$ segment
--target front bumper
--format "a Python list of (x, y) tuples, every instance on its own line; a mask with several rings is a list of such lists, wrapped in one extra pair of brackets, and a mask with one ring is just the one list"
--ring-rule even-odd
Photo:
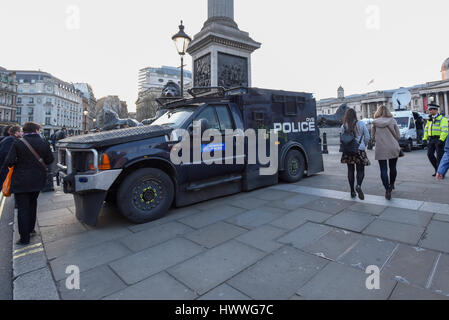
[(62, 180), (65, 193), (76, 193), (96, 191), (108, 191), (117, 178), (121, 174), (123, 170), (119, 169), (120, 170), (114, 170), (102, 171), (97, 173), (91, 174), (67, 174), (63, 172), (60, 172), (59, 175)]

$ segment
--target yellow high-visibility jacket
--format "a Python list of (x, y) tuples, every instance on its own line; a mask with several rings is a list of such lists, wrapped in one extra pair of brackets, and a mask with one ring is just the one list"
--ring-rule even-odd
[(449, 133), (448, 128), (448, 119), (442, 116), (443, 115), (439, 115), (436, 117), (431, 121), (431, 120), (427, 121), (427, 123), (425, 129), (424, 140), (428, 140), (431, 137), (435, 136), (439, 136), (440, 140), (445, 143), (447, 137)]

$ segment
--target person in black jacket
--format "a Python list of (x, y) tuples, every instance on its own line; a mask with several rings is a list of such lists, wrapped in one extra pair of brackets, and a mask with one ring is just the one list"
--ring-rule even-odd
[(24, 134), (23, 139), (17, 140), (8, 155), (5, 164), (10, 167), (14, 165), (14, 171), (12, 176), (11, 191), (15, 196), (18, 208), (18, 220), (20, 239), (17, 244), (22, 245), (26, 245), (30, 243), (30, 237), (34, 232), (36, 220), (37, 201), (40, 191), (45, 187), (47, 175), (45, 167), (22, 140), (25, 140), (31, 146), (46, 165), (49, 165), (55, 160), (49, 144), (39, 136), (41, 127), (38, 123), (29, 122), (24, 124), (23, 128)]
[(1, 141), (0, 146), (0, 186), (2, 186), (4, 181), (5, 180), (8, 173), (8, 168), (5, 164), (5, 161), (7, 156), (13, 145), (16, 140), (22, 138), (23, 134), (23, 132), (22, 127), (18, 126), (14, 126), (9, 129), (9, 131), (10, 135), (6, 137)]

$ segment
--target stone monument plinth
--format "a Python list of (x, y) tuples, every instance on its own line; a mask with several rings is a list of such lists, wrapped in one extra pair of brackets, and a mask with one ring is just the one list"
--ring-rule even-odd
[(208, 0), (208, 19), (199, 33), (195, 35), (187, 51), (192, 56), (193, 66), (193, 87), (214, 87), (218, 86), (229, 88), (242, 86), (247, 87), (251, 87), (251, 54), (262, 45), (250, 38), (249, 33), (239, 30), (238, 26), (234, 20), (234, 0)]

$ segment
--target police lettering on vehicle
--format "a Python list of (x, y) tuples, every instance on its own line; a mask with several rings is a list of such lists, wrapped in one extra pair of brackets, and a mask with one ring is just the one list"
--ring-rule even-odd
[(315, 120), (316, 119), (312, 118), (310, 119), (306, 119), (306, 121), (302, 122), (298, 122), (274, 123), (274, 130), (277, 134), (280, 130), (281, 131), (285, 133), (289, 133), (310, 132), (314, 132), (316, 129), (315, 124)]

